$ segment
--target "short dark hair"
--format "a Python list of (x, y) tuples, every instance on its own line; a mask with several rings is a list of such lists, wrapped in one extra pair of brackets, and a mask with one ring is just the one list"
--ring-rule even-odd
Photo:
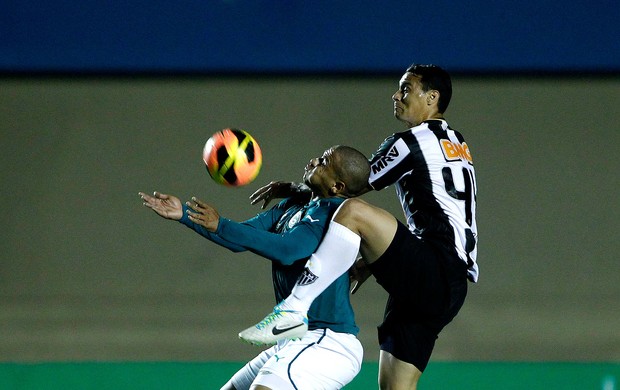
[(334, 154), (337, 154), (337, 162), (334, 166), (335, 171), (338, 176), (344, 183), (346, 187), (345, 192), (347, 196), (356, 196), (363, 192), (367, 187), (370, 174), (370, 164), (366, 156), (358, 150), (348, 146), (337, 145), (333, 147)]
[(436, 65), (430, 64), (413, 64), (405, 71), (420, 77), (423, 91), (433, 90), (437, 90), (440, 95), (438, 103), (438, 111), (443, 114), (447, 109), (451, 99), (452, 93), (452, 89), (451, 78), (447, 71)]

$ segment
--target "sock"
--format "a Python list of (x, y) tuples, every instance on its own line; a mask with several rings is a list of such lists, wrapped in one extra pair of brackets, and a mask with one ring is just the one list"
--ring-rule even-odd
[(361, 241), (360, 237), (346, 227), (332, 220), (329, 225), (328, 230), (316, 251), (307, 261), (305, 270), (298, 280), (291, 293), (280, 305), (282, 309), (307, 312), (314, 299), (318, 296), (353, 265), (357, 257)]

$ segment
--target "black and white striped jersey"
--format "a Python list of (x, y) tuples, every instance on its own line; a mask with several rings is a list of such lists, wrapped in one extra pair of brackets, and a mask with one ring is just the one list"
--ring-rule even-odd
[(457, 255), (468, 264), (468, 278), (475, 283), (478, 278), (478, 267), (476, 262), (477, 248), (477, 230), (475, 214), (476, 206), (476, 181), (472, 157), (468, 146), (460, 133), (450, 128), (445, 120), (428, 120), (403, 132), (394, 134), (385, 140), (371, 158), (371, 172), (369, 183), (377, 191), (394, 184), (410, 230), (417, 236), (440, 245), (445, 249)]

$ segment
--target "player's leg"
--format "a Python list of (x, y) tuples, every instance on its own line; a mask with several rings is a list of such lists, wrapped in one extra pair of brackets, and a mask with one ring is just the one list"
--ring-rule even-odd
[(352, 232), (360, 237), (361, 241), (359, 249), (365, 261), (371, 263), (378, 259), (386, 250), (389, 246), (393, 239), (397, 229), (397, 220), (392, 214), (359, 198), (347, 199), (333, 217), (333, 221), (342, 225)]
[[(328, 329), (311, 330), (302, 340), (287, 340), (279, 342), (280, 350), (262, 368), (254, 381), (253, 386), (264, 386), (268, 388), (280, 390), (307, 389), (341, 389), (351, 382), (360, 371), (363, 357), (363, 347), (357, 338), (351, 334), (334, 332)], [(262, 389), (258, 387), (251, 387), (251, 389)]]
[[(307, 278), (300, 278), (294, 287), (290, 296), (285, 299), (281, 307), (288, 310), (307, 312), (314, 299), (354, 264), (360, 251), (366, 263), (371, 263), (381, 256), (389, 246), (395, 234), (397, 227), (397, 220), (388, 212), (359, 199), (348, 199), (337, 210), (321, 243), (307, 263), (305, 272), (312, 276)], [(308, 278), (313, 282), (307, 283)]]
[[(230, 380), (219, 390), (238, 390), (240, 389), (236, 389), (234, 385), (232, 384), (232, 380)], [(251, 390), (273, 390), (269, 387), (268, 387), (260, 385), (253, 385), (248, 389)]]
[(370, 266), (376, 281), (390, 293), (385, 310), (384, 320), (378, 329), (378, 336), (381, 352), (380, 356), (379, 379), (381, 389), (415, 389), (422, 373), (426, 369), (439, 334), (444, 327), (450, 322), (461, 306), (465, 297), (467, 288), (467, 275), (466, 264), (459, 259), (451, 259), (433, 245), (416, 237), (404, 225), (399, 224), (396, 234), (391, 244), (382, 256)]
[(249, 390), (260, 370), (264, 365), (277, 351), (279, 347), (275, 346), (262, 352), (236, 372), (224, 386), (222, 386), (220, 390)]
[(237, 390), (232, 383), (232, 380), (229, 380), (225, 385), (220, 388), (220, 390)]
[(281, 302), (259, 323), (240, 332), (238, 337), (255, 345), (272, 344), (279, 340), (303, 337), (307, 330), (307, 313), (313, 301), (339, 277), (350, 268), (357, 256), (360, 241), (360, 237), (345, 227), (331, 220), (327, 232), (316, 251), (307, 262), (304, 270), (289, 296)]
[(416, 390), (418, 381), (422, 374), (414, 365), (398, 359), (388, 352), (382, 350), (380, 352), (379, 363), (379, 386), (381, 390)]
[(259, 323), (239, 333), (239, 337), (253, 344), (272, 344), (281, 339), (301, 337), (307, 328), (306, 314), (315, 298), (353, 265), (359, 251), (370, 262), (376, 260), (388, 247), (397, 229), (397, 221), (390, 213), (357, 198), (345, 200), (336, 212), (320, 245), (308, 261), (304, 273), (287, 298)]

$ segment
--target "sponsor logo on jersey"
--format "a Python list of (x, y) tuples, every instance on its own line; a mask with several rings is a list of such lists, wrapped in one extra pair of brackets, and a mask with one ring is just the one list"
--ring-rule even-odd
[(381, 172), (385, 170), (389, 165), (398, 163), (407, 155), (408, 149), (405, 143), (402, 139), (399, 139), (389, 150), (386, 154), (373, 163), (371, 167), (371, 176), (380, 176)]
[(459, 161), (457, 160), (465, 161), (469, 163), (474, 163), (468, 146), (465, 142), (461, 143), (453, 142), (447, 139), (441, 139), (440, 142), (442, 151), (447, 161)]

